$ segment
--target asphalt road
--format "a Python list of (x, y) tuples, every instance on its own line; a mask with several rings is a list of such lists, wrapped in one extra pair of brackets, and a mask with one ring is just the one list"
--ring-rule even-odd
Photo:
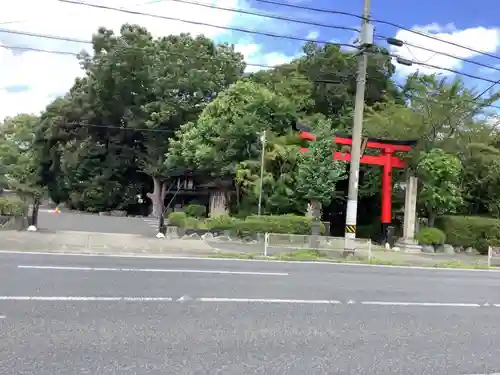
[(226, 374), (230, 375), (247, 374), (420, 374), (488, 374), (500, 372), (500, 306), (500, 273), (495, 272), (382, 268), (347, 265), (303, 264), (242, 261), (168, 259), (0, 254), (0, 374)]
[(96, 214), (80, 213), (65, 211), (58, 214), (50, 211), (43, 210), (39, 212), (39, 225), (40, 229), (51, 231), (77, 231), (107, 233), (115, 233), (136, 234), (148, 236), (154, 236), (157, 232), (157, 226), (156, 219), (152, 218), (100, 216)]

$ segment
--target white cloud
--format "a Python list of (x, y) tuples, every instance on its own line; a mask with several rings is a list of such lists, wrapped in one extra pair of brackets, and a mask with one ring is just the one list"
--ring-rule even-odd
[(235, 48), (238, 52), (242, 53), (245, 59), (248, 64), (256, 64), (253, 66), (251, 65), (247, 66), (246, 72), (254, 72), (260, 70), (265, 69), (265, 67), (256, 65), (264, 65), (269, 67), (279, 65), (287, 63), (296, 58), (301, 54), (289, 55), (278, 52), (263, 52), (264, 46), (260, 44), (251, 43), (241, 41), (243, 42), (238, 43)]
[[(449, 24), (442, 26), (434, 23), (426, 26), (416, 26), (411, 29), (428, 34), (445, 41), (450, 42), (471, 48), (482, 52), (491, 53), (495, 53), (500, 46), (500, 28), (493, 28), (477, 27), (460, 30), (456, 28), (453, 24)], [(454, 45), (432, 39), (404, 30), (399, 30), (395, 36), (398, 39), (416, 46), (422, 47), (462, 58), (470, 59), (479, 56), (480, 54)], [(463, 61), (436, 53), (417, 48), (407, 46), (399, 47), (391, 46), (390, 52), (409, 60), (426, 63), (445, 68), (457, 70), (461, 69), (464, 63)], [(433, 73), (440, 72), (444, 74), (452, 74), (445, 71), (437, 70), (416, 64), (410, 67), (396, 64), (399, 73), (408, 74), (418, 70), (423, 73)]]
[(311, 31), (307, 34), (306, 39), (312, 39), (314, 40), (318, 38), (320, 33), (317, 31)]
[[(34, 33), (47, 34), (87, 40), (91, 39), (92, 34), (101, 26), (118, 31), (123, 23), (143, 24), (155, 37), (186, 32), (194, 34), (202, 34), (214, 39), (228, 31), (221, 29), (100, 9), (62, 3), (56, 0), (18, 0), (11, 2), (10, 7), (4, 7), (0, 16), (0, 28)], [(0, 49), (0, 119), (21, 112), (39, 112), (53, 99), (55, 94), (62, 94), (70, 88), (75, 77), (83, 74), (79, 67), (76, 57), (35, 52), (14, 52), (4, 48)], [(228, 26), (249, 21), (244, 15), (169, 1), (153, 0), (93, 0), (93, 4), (98, 4), (128, 9), (198, 22), (207, 22), (222, 26)], [(60, 51), (79, 52), (83, 49), (91, 50), (89, 44), (60, 41), (5, 33), (0, 32), (0, 46), (19, 46)], [(251, 45), (239, 47), (248, 50), (247, 56), (251, 59), (257, 59), (265, 64), (273, 64), (286, 58), (277, 54), (269, 54), (257, 57), (259, 48)], [(201, 2), (228, 8), (249, 8), (244, 0), (197, 0)], [(6, 92), (5, 87), (23, 85), (31, 87), (29, 91), (14, 94)], [(273, 23), (261, 18), (259, 25), (267, 21), (272, 28)], [(258, 24), (253, 18), (249, 29)]]

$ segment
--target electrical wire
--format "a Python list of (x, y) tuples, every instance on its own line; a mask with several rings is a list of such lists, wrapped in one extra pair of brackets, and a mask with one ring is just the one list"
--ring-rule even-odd
[(59, 2), (95, 8), (99, 9), (108, 10), (130, 14), (174, 21), (196, 25), (215, 28), (228, 31), (233, 31), (250, 34), (282, 39), (292, 40), (306, 42), (320, 43), (329, 45), (333, 45), (341, 47), (348, 47), (358, 49), (359, 47), (355, 45), (346, 43), (335, 43), (327, 41), (321, 41), (293, 36), (287, 35), (277, 34), (261, 31), (257, 31), (234, 27), (217, 25), (208, 23), (166, 16), (147, 13), (131, 10), (96, 4), (85, 3), (71, 0), (57, 0)]
[[(359, 29), (313, 22), (286, 17), (248, 11), (241, 9), (227, 8), (209, 4), (204, 4), (188, 0), (162, 0), (165, 1), (171, 1), (193, 5), (208, 8), (232, 12), (241, 14), (245, 14), (302, 24), (359, 32)], [(330, 42), (276, 34), (264, 33), (256, 31), (221, 26), (202, 23), (169, 17), (166, 19), (175, 20), (181, 22), (192, 23), (210, 27), (221, 28), (243, 32), (251, 33), (273, 37), (326, 44), (335, 44)], [(413, 44), (403, 41), (407, 48), (411, 47), (427, 51), (432, 53), (441, 55), (500, 72), (500, 68), (465, 58)], [(61, 2), (77, 5), (81, 5), (141, 15), (159, 18), (166, 18), (163, 16), (156, 15), (133, 11), (121, 8), (116, 8), (70, 0), (57, 0)], [(293, 4), (288, 4), (267, 0), (257, 0), (257, 1), (295, 8), (296, 7), (325, 12), (355, 16), (361, 19), (364, 17), (349, 12), (331, 11), (324, 9), (300, 6)], [(359, 48), (351, 44), (337, 44), (337, 45), (354, 48)], [(390, 37), (377, 34), (377, 36), (386, 40)], [(404, 27), (403, 26), (397, 25), (400, 28), (407, 31), (413, 31)], [(452, 43), (447, 41), (432, 37), (434, 39), (447, 43)], [(472, 51), (485, 55), (489, 55), (479, 51), (474, 50)], [(427, 63), (435, 56), (433, 56), (423, 63)], [(416, 31), (414, 32), (420, 35), (427, 35)], [(468, 47), (457, 45), (462, 48), (468, 49)], [(498, 56), (491, 55), (490, 57), (494, 57), (500, 59)], [(376, 21), (382, 23), (386, 21)]]
[[(30, 19), (24, 19), (0, 22), (0, 26), (4, 25), (20, 23), (28, 22), (33, 20), (33, 18), (28, 18)], [(149, 0), (149, 1), (133, 4), (130, 6), (140, 6), (149, 5), (154, 3), (158, 3), (166, 0)], [(68, 14), (65, 15), (68, 16)]]
[[(383, 24), (397, 28), (418, 35), (447, 44), (473, 52), (477, 54), (500, 60), (500, 56), (495, 55), (469, 47), (453, 42), (441, 39), (432, 35), (426, 34), (426, 33), (411, 29), (399, 24), (388, 21), (377, 19), (370, 19), (371, 22), (376, 23)], [(318, 8), (296, 4), (292, 4), (271, 0), (255, 0), (258, 2), (275, 5), (279, 6), (310, 11), (350, 16), (363, 20), (363, 16), (351, 12), (339, 11), (322, 8)]]
[[(94, 124), (82, 122), (68, 122), (59, 127), (64, 129), (64, 126), (73, 126), (87, 128), (85, 127), (94, 128), (99, 128), (120, 130), (138, 132), (166, 133), (171, 133), (171, 130), (167, 129), (143, 128), (129, 127), (125, 127), (117, 125), (110, 125)], [(443, 105), (453, 105), (452, 101), (448, 103), (427, 98), (414, 97), (410, 95), (406, 95), (406, 98), (416, 100), (422, 102), (426, 102)], [(480, 105), (483, 103), (479, 103), (472, 100), (460, 99), (466, 102), (475, 103)], [(500, 106), (490, 105), (484, 105), (484, 107), (492, 107), (500, 110)], [(460, 119), (463, 120), (464, 116)], [(456, 107), (451, 109), (457, 109)]]
[[(338, 29), (356, 32), (360, 32), (360, 30), (355, 28), (346, 27), (313, 22), (263, 13), (252, 12), (241, 9), (221, 7), (216, 5), (199, 3), (195, 1), (185, 0), (163, 0), (165, 1), (169, 1), (186, 4), (189, 4), (202, 7), (220, 10), (241, 14), (253, 15), (265, 18), (287, 21), (288, 22), (307, 25), (329, 28), (334, 29)], [(438, 54), (472, 64), (500, 72), (500, 68), (496, 67), (492, 65), (486, 64), (469, 59), (457, 56), (444, 52), (438, 51), (410, 43), (404, 41), (404, 44), (415, 61), (419, 61), (413, 54), (409, 48), (410, 47), (430, 52), (434, 54), (422, 63), (427, 63)], [(375, 34), (375, 36), (386, 40), (390, 38), (380, 34)]]
[[(318, 84), (320, 83), (325, 84), (338, 84), (349, 79), (355, 79), (355, 75), (338, 75), (338, 71), (332, 74), (336, 75), (335, 80), (329, 79), (323, 79), (318, 77), (311, 82)], [(1, 46), (5, 48), (14, 49), (26, 50), (38, 52), (44, 52), (58, 54), (78, 56), (80, 54), (74, 52), (49, 50), (39, 49), (27, 47)], [(492, 81), (492, 85), (474, 98), (473, 100), (461, 99), (463, 101), (479, 105), (480, 106), (489, 107), (491, 108), (500, 109), (500, 105), (488, 104), (476, 101), (484, 94), (494, 85), (500, 83), (500, 79), (499, 81)], [(249, 66), (261, 67), (270, 69), (274, 69), (278, 68), (283, 65), (278, 65), (250, 64), (246, 64)], [(284, 77), (287, 79), (304, 80), (310, 82), (312, 81), (306, 77), (295, 76), (293, 77)], [(178, 55), (183, 57), (184, 55), (173, 53), (170, 55)], [(326, 75), (330, 75), (330, 72), (323, 73)], [(442, 102), (434, 102), (437, 104), (442, 104)], [(427, 63), (422, 65), (428, 65)]]
[[(81, 54), (76, 52), (66, 51), (52, 50), (30, 47), (19, 46), (5, 45), (0, 45), (0, 48), (5, 48), (5, 49), (44, 53), (60, 55), (66, 55), (78, 57)], [(246, 66), (257, 67), (268, 69), (274, 69), (279, 66), (261, 64), (247, 63), (245, 62)], [(169, 53), (170, 56), (175, 56), (184, 57), (186, 56), (180, 53), (170, 52)], [(52, 36), (45, 36), (50, 39), (61, 40), (66, 40), (62, 37)], [(71, 39), (66, 41), (82, 43), (92, 43), (89, 41), (84, 41)], [(46, 37), (44, 36), (38, 36), (41, 37)]]
[[(77, 43), (91, 44), (92, 41), (73, 38), (69, 38), (60, 36), (48, 35), (36, 33), (6, 29), (0, 29), (0, 33), (5, 33), (50, 39), (63, 41)], [(482, 77), (452, 69), (417, 61), (411, 61), (412, 64), (423, 66), (434, 69), (441, 70), (460, 75), (470, 78), (496, 84), (497, 81), (487, 78)], [(29, 47), (11, 46), (3, 45), (1, 47), (5, 48), (40, 52), (44, 52), (56, 54), (77, 55), (76, 53), (64, 51), (55, 51), (45, 50)], [(249, 63), (248, 66), (267, 68), (275, 68), (271, 66), (260, 64), (253, 64)], [(393, 54), (385, 54), (396, 59), (400, 56)], [(71, 1), (69, 0), (57, 0), (60, 1)]]
[[(417, 61), (411, 61), (412, 64), (418, 65), (434, 69), (441, 70), (460, 75), (470, 78), (487, 82), (495, 85), (499, 82), (486, 78), (466, 73), (455, 70)], [(66, 51), (49, 50), (37, 48), (29, 47), (6, 45), (0, 45), (0, 47), (13, 50), (22, 50), (36, 52), (42, 52), (51, 54), (68, 55), (79, 56), (79, 54), (74, 52)], [(21, 35), (27, 35), (51, 39), (73, 42), (84, 43), (92, 43), (89, 41), (85, 41), (77, 39), (48, 35), (20, 32), (9, 30), (4, 32), (0, 28), (0, 32), (18, 33)], [(275, 66), (262, 64), (246, 63), (247, 66), (258, 67), (269, 69), (274, 69), (280, 66)], [(398, 58), (399, 56), (392, 54), (386, 54), (387, 57)], [(177, 55), (181, 57), (185, 56), (181, 54), (170, 53), (173, 55)]]
[(285, 21), (293, 23), (328, 28), (333, 29), (350, 31), (355, 32), (360, 32), (359, 28), (347, 27), (314, 22), (302, 20), (281, 16), (264, 13), (249, 11), (243, 9), (231, 8), (223, 7), (211, 4), (206, 4), (188, 0), (163, 0), (174, 2), (193, 5), (201, 7), (225, 11), (241, 14), (251, 15), (263, 18)]

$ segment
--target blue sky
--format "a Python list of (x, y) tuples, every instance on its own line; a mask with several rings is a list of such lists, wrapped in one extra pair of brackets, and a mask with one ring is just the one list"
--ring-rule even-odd
[[(117, 30), (124, 22), (137, 23), (147, 27), (156, 37), (181, 32), (202, 33), (218, 41), (234, 43), (250, 63), (274, 65), (288, 61), (300, 54), (303, 42), (259, 36), (233, 31), (225, 31), (204, 26), (135, 16), (74, 5), (63, 4), (55, 0), (17, 0), (0, 11), (0, 28), (69, 37), (88, 40), (99, 25)], [(408, 28), (420, 27), (422, 31), (499, 56), (500, 38), (500, 21), (497, 16), (500, 5), (499, 0), (481, 0), (481, 3), (462, 0), (455, 1), (423, 0), (372, 0), (372, 16), (377, 19), (393, 22)], [(0, 107), (0, 117), (21, 112), (36, 112), (42, 110), (49, 101), (68, 90), (76, 76), (81, 74), (75, 57), (33, 52), (0, 49), (0, 99), (5, 104)], [(87, 2), (137, 10), (143, 12), (214, 24), (324, 41), (352, 42), (356, 36), (354, 32), (274, 20), (182, 4), (172, 0), (93, 0)], [(353, 28), (359, 28), (360, 20), (354, 17), (321, 13), (266, 4), (253, 0), (190, 0), (226, 7), (273, 14), (306, 21)], [(435, 41), (382, 24), (376, 24), (376, 33), (386, 36), (396, 36), (415, 45), (422, 46), (490, 65), (500, 70), (500, 59), (478, 55), (469, 51)], [(500, 80), (500, 72), (468, 64), (420, 49), (402, 47), (391, 52), (409, 59), (446, 67), (493, 80)], [(73, 52), (89, 48), (88, 44), (64, 42), (0, 32), (0, 44)], [(274, 0), (280, 2), (343, 11), (361, 14), (363, 0)], [(483, 90), (489, 83), (468, 79), (464, 79), (468, 86)], [(398, 72), (400, 80), (413, 70), (399, 66)]]
[[(452, 2), (432, 0), (407, 0), (403, 2), (391, 0), (372, 0), (371, 16), (375, 19), (392, 22), (408, 28), (422, 27), (422, 31), (429, 32), (440, 38), (445, 39), (496, 55), (497, 59), (441, 43), (409, 33), (404, 33), (392, 26), (376, 23), (376, 33), (386, 36), (395, 36), (414, 44), (493, 66), (497, 71), (447, 58), (440, 55), (431, 54), (427, 51), (403, 47), (392, 52), (413, 60), (449, 68), (495, 81), (500, 79), (500, 21), (497, 16), (500, 6), (500, 2), (493, 0), (482, 0), (480, 7), (474, 2), (462, 0)], [(252, 0), (247, 4), (254, 10), (286, 16), (291, 18), (332, 25), (359, 28), (360, 20), (353, 17), (295, 9), (262, 3)], [(352, 41), (354, 33), (307, 25), (294, 24), (289, 22), (273, 21), (264, 29), (282, 34), (304, 37), (312, 32), (319, 33), (317, 40), (347, 42)], [(363, 0), (328, 1), (324, 0), (288, 0), (290, 4), (343, 11), (362, 14)], [(301, 42), (282, 40), (258, 36), (254, 36), (253, 41), (263, 46), (263, 51), (270, 52), (278, 50), (285, 55), (294, 55), (300, 51)], [(481, 91), (492, 84), (479, 80), (463, 77), (467, 85)], [(236, 42), (242, 33), (232, 33), (231, 40)], [(400, 79), (408, 73), (408, 69), (399, 69)], [(283, 0), (276, 0), (280, 2), (287, 2)]]

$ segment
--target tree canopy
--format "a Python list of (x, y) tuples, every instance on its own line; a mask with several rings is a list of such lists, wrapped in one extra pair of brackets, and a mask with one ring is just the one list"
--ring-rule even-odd
[[(82, 53), (78, 57), (85, 74), (76, 80), (68, 92), (50, 103), (39, 116), (23, 114), (2, 121), (0, 144), (0, 184), (32, 197), (47, 192), (55, 202), (64, 202), (74, 208), (93, 212), (120, 209), (138, 212), (137, 195), (149, 198), (154, 216), (163, 211), (170, 183), (182, 173), (202, 175), (205, 182), (220, 179), (228, 180), (234, 193), (229, 201), (232, 214), (244, 216), (256, 213), (263, 165), (262, 209), (267, 214), (303, 214), (311, 200), (322, 204), (324, 217), (333, 221), (345, 216), (345, 197), (347, 193), (346, 165), (331, 158), (335, 146), (330, 139), (337, 133), (350, 133), (356, 82), (356, 56), (335, 46), (306, 43), (300, 57), (274, 68), (247, 74), (244, 59), (232, 45), (216, 43), (206, 37), (183, 34), (156, 38), (143, 27), (125, 24), (118, 34), (104, 27), (97, 30), (92, 39), (92, 54)], [(479, 96), (460, 79), (436, 75), (414, 74), (399, 82), (394, 79), (395, 67), (385, 53), (369, 55), (364, 136), (395, 140), (417, 140), (417, 146), (407, 157), (410, 172), (421, 177), (419, 207), (432, 222), (437, 215), (455, 212), (500, 217), (500, 138), (496, 129), (483, 120), (489, 105), (499, 99), (500, 93)], [(380, 203), (380, 168), (363, 164), (360, 173), (360, 205), (366, 208), (359, 222), (369, 224), (378, 221)], [(308, 144), (309, 152), (300, 153), (301, 142), (293, 126), (298, 122), (310, 125), (319, 138)], [(264, 129), (268, 137), (263, 148), (260, 137)], [(402, 182), (403, 172), (394, 174), (394, 182)], [(400, 208), (395, 200), (395, 212)]]

